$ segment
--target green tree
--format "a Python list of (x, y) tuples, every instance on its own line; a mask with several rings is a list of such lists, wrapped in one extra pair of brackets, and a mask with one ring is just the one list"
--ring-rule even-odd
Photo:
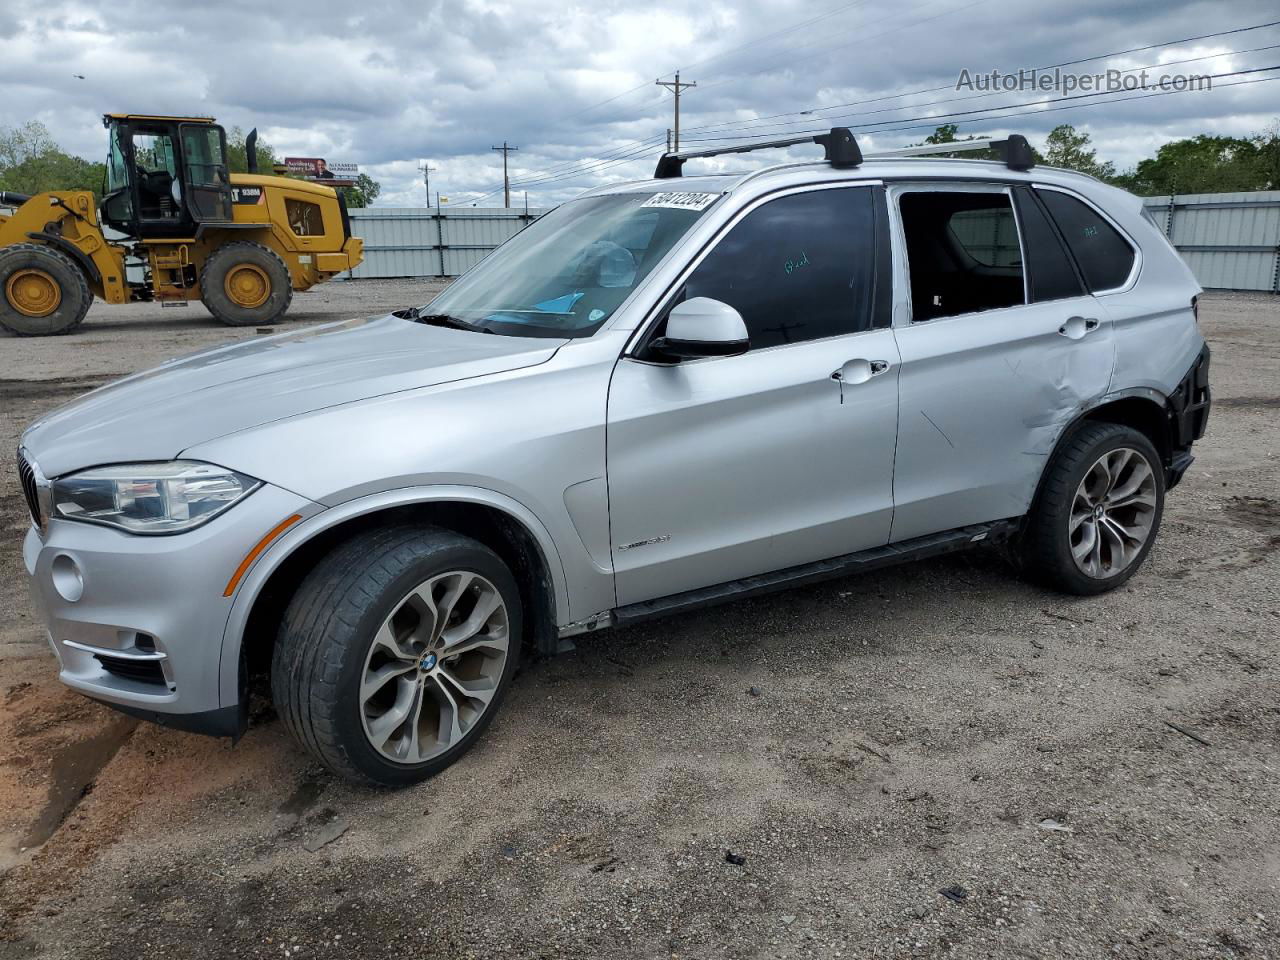
[(1101, 162), (1097, 159), (1096, 150), (1091, 148), (1091, 139), (1088, 133), (1077, 132), (1071, 124), (1063, 124), (1054, 128), (1047, 136), (1043, 159), (1047, 165), (1074, 170), (1108, 181), (1116, 176), (1113, 162)]
[(19, 127), (0, 128), (0, 189), (29, 195), (56, 190), (90, 190), (98, 193), (103, 185), (105, 165), (63, 152), (54, 141), (46, 127), (37, 121), (31, 121)]
[[(233, 127), (227, 134), (227, 158), (229, 171), (235, 173), (243, 173), (248, 171), (246, 139), (246, 135), (240, 127)], [(258, 163), (258, 173), (266, 175), (270, 175), (277, 160), (272, 146), (259, 136), (255, 151)]]
[(352, 209), (370, 206), (381, 192), (381, 185), (366, 174), (362, 173), (357, 177), (355, 186), (341, 189), (346, 201), (347, 206)]
[(1250, 138), (1203, 135), (1171, 142), (1160, 147), (1155, 157), (1139, 162), (1135, 169), (1117, 178), (1119, 184), (1136, 193), (1150, 195), (1251, 191), (1275, 188), (1280, 170), (1280, 135), (1273, 131)]

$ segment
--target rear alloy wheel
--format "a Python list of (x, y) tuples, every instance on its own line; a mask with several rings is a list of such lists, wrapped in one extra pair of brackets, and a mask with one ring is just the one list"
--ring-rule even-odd
[(1045, 585), (1080, 596), (1101, 593), (1121, 585), (1135, 573), (1151, 549), (1158, 532), (1163, 509), (1165, 489), (1161, 458), (1148, 438), (1128, 425), (1089, 421), (1077, 427), (1061, 444), (1047, 467), (1037, 499), (1027, 521), (1021, 548), (1025, 570)]
[(1088, 576), (1102, 580), (1113, 577), (1127, 569), (1141, 553), (1151, 535), (1156, 514), (1157, 494), (1154, 469), (1141, 453), (1128, 447), (1121, 447), (1105, 454), (1093, 463), (1078, 486), (1072, 506), (1069, 527), (1072, 555), (1077, 567)]
[(286, 610), (272, 661), (272, 690), (278, 712), (295, 738), (329, 769), (350, 779), (389, 786), (413, 784), (452, 764), (475, 743), (496, 713), (519, 659), (522, 620), (519, 587), (503, 562), (483, 544), (444, 529), (405, 526), (371, 530), (334, 549), (303, 581)]
[(291, 278), (286, 264), (274, 251), (258, 243), (238, 241), (225, 244), (214, 251), (206, 260), (200, 275), (202, 301), (211, 314), (221, 322), (232, 326), (265, 325), (278, 321), (289, 308), (293, 292)]
[(17, 244), (0, 251), (0, 325), (20, 336), (58, 335), (68, 332), (82, 321), (92, 302), (92, 295), (80, 267), (61, 251), (36, 244)]

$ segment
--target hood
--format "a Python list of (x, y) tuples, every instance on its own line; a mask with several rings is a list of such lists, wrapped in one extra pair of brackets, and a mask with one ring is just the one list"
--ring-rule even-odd
[(388, 315), (370, 320), (354, 320), (226, 345), (172, 361), (93, 391), (43, 417), (30, 427), (21, 440), (49, 478), (99, 464), (172, 459), (188, 447), (262, 424), (345, 403), (540, 364), (550, 359), (565, 340), (498, 336), (429, 326)]

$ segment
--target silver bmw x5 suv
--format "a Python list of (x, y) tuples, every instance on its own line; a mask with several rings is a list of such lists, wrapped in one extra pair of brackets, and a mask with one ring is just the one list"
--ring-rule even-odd
[(484, 732), (525, 651), (556, 652), (574, 635), (795, 584), (978, 545), (1001, 544), (1029, 577), (1077, 595), (1104, 592), (1130, 579), (1153, 546), (1167, 491), (1179, 482), (1209, 416), (1208, 353), (1194, 315), (1198, 284), (1136, 198), (1078, 173), (1037, 168), (1022, 137), (990, 145), (1002, 160), (862, 155), (846, 130), (817, 137), (828, 157), (744, 174), (680, 177), (688, 155), (664, 155), (654, 179), (596, 189), (539, 219), (426, 306), (224, 346), (123, 379), (45, 417), (23, 434), (18, 467), (33, 519), (23, 552), (64, 683), (105, 704), (171, 726), (234, 737), (245, 730), (248, 678), (267, 671), (277, 711), (300, 744), (339, 775), (389, 785), (415, 782), (453, 762)]

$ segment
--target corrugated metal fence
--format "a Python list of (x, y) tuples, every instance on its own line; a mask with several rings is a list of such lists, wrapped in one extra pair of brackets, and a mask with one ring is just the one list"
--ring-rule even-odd
[[(1144, 202), (1157, 224), (1166, 232), (1205, 288), (1280, 292), (1280, 191), (1189, 195), (1147, 198)], [(353, 272), (356, 278), (388, 277), (458, 276), (544, 211), (494, 208), (374, 208), (352, 210), (352, 231), (365, 240), (365, 262)]]
[(1280, 292), (1280, 191), (1186, 195), (1146, 198), (1144, 203), (1148, 211), (1174, 244), (1205, 288)]
[(351, 210), (352, 232), (365, 241), (365, 260), (352, 274), (356, 278), (459, 276), (542, 213), (538, 210), (491, 208), (373, 208)]

